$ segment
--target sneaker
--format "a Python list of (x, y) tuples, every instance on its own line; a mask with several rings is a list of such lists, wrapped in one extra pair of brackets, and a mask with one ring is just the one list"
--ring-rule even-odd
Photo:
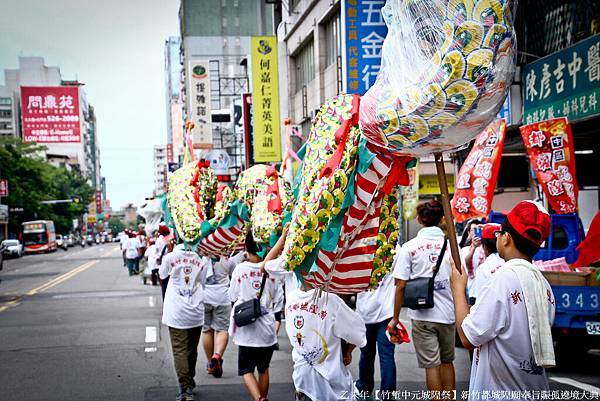
[(374, 400), (373, 396), (370, 391), (359, 390), (357, 387), (357, 382), (354, 382), (353, 389), (353, 399), (355, 400), (368, 401), (372, 401)]
[(212, 375), (216, 378), (218, 378), (222, 377), (223, 371), (223, 360), (219, 354), (214, 354), (211, 359), (210, 364), (212, 365), (213, 369)]
[(195, 401), (195, 399), (193, 393), (193, 389), (191, 388), (184, 393), (183, 392), (184, 397), (184, 401)]
[(177, 395), (176, 400), (177, 401), (186, 401), (186, 399), (185, 392), (181, 392)]
[(214, 371), (214, 366), (211, 358), (211, 361), (207, 362), (206, 369), (207, 367), (207, 372), (209, 375), (213, 375)]

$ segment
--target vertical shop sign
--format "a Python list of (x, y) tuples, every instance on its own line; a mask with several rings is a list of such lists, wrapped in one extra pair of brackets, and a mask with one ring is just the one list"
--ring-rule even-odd
[(380, 9), (385, 5), (385, 0), (343, 0), (343, 8), (346, 69), (346, 92), (353, 94), (363, 94), (374, 84), (381, 65), (381, 59), (383, 43), (387, 33), (387, 28)]
[(251, 38), (252, 54), (252, 82), (254, 135), (253, 136), (254, 162), (281, 162), (281, 146), (279, 105), (277, 50), (277, 38), (273, 36), (260, 36)]
[(210, 76), (208, 60), (191, 60), (189, 64), (188, 76), (189, 78), (189, 89), (188, 93), (190, 106), (188, 110), (189, 118), (194, 123), (194, 127), (191, 132), (192, 140), (195, 148), (205, 149), (212, 148), (213, 143), (212, 130)]

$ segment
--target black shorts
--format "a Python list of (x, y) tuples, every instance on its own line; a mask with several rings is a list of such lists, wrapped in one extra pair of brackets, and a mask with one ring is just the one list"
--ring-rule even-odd
[(283, 311), (279, 311), (274, 313), (274, 317), (277, 322), (281, 322), (282, 320), (283, 315)]
[(238, 375), (242, 376), (248, 373), (254, 373), (255, 367), (260, 374), (266, 372), (269, 367), (274, 350), (274, 346), (262, 347), (257, 347), (239, 346), (238, 357)]

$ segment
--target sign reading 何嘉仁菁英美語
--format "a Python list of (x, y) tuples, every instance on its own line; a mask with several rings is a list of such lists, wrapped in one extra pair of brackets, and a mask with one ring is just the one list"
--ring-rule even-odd
[(523, 91), (524, 123), (529, 124), (560, 117), (567, 117), (571, 122), (598, 114), (600, 110), (598, 102), (600, 98), (600, 35), (595, 35), (568, 48), (542, 58), (525, 66), (523, 70)]

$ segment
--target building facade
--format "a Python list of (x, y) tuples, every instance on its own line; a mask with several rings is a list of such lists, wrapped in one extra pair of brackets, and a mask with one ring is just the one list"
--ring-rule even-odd
[[(222, 0), (181, 0), (180, 12), (181, 59), (183, 70), (183, 117), (185, 121), (192, 120), (197, 125), (207, 124), (209, 133), (212, 137), (211, 143), (204, 144), (204, 150), (200, 152), (200, 157), (208, 157), (209, 149), (228, 152), (230, 162), (226, 173), (233, 181), (245, 165), (245, 151), (241, 126), (235, 116), (241, 116), (241, 98), (243, 93), (250, 92), (249, 63), (252, 36), (273, 35), (273, 6), (262, 1)], [(209, 79), (209, 89), (200, 99), (207, 104), (199, 110), (195, 103), (197, 95), (192, 93), (192, 79), (189, 69), (193, 62), (206, 62)], [(197, 115), (196, 111), (203, 111), (205, 107), (211, 111), (210, 115)]]
[(21, 87), (77, 87), (79, 96), (78, 102), (80, 107), (79, 122), (79, 127), (81, 138), (80, 142), (62, 143), (41, 143), (46, 147), (45, 156), (54, 165), (67, 167), (81, 172), (95, 188), (99, 188), (101, 177), (100, 153), (96, 125), (96, 118), (93, 106), (89, 103), (84, 88), (84, 84), (77, 81), (63, 80), (59, 68), (54, 66), (46, 66), (42, 57), (19, 57), (19, 69), (4, 69), (5, 85), (0, 87), (0, 134), (22, 137), (21, 94)]
[(183, 154), (183, 131), (184, 127), (183, 112), (182, 90), (183, 82), (182, 65), (180, 55), (181, 39), (178, 37), (169, 37), (165, 42), (165, 88), (166, 102), (167, 124), (167, 144), (172, 144), (173, 148), (173, 158), (176, 163)]

